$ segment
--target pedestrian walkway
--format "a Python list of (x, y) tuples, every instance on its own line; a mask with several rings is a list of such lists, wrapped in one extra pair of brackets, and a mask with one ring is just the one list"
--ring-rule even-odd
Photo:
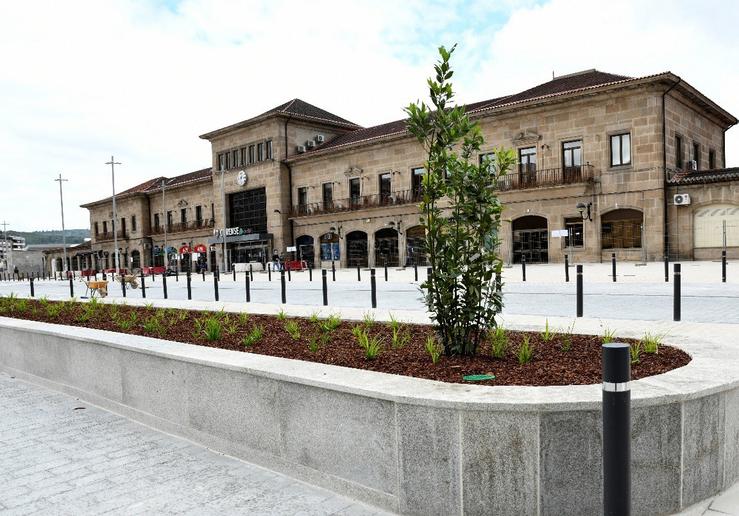
[(4, 515), (21, 515), (33, 513), (75, 515), (100, 514), (141, 514), (358, 515), (387, 514), (377, 509), (293, 479), (206, 449), (181, 439), (159, 432), (66, 395), (15, 379), (0, 372), (0, 512)]

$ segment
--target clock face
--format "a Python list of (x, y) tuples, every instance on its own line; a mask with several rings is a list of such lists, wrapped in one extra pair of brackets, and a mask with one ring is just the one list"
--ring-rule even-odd
[(243, 170), (238, 173), (237, 179), (237, 183), (241, 186), (244, 186), (247, 182), (247, 177), (246, 172)]

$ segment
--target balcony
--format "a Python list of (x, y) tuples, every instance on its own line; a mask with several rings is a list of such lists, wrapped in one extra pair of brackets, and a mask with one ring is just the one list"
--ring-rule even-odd
[(345, 199), (333, 200), (329, 202), (302, 204), (293, 206), (290, 212), (290, 217), (300, 217), (356, 211), (373, 208), (394, 206), (415, 203), (419, 203), (421, 199), (420, 191), (416, 190), (406, 190), (389, 193), (360, 196)]
[[(211, 220), (205, 220), (170, 224), (167, 228), (167, 233), (176, 233), (186, 231), (205, 229), (214, 227), (214, 220), (210, 219)], [(164, 226), (152, 226), (150, 233), (153, 235), (164, 234), (165, 230)]]
[(498, 182), (498, 191), (506, 191), (521, 190), (545, 187), (560, 186), (581, 183), (592, 181), (594, 177), (593, 165), (587, 164), (585, 165), (561, 168), (543, 169), (537, 169), (527, 166), (520, 166), (516, 172), (509, 173), (501, 177)]
[[(99, 242), (101, 241), (114, 240), (114, 235), (112, 231), (102, 232), (95, 235), (95, 241)], [(128, 240), (130, 236), (129, 231), (119, 230), (117, 232), (117, 238), (123, 240)]]

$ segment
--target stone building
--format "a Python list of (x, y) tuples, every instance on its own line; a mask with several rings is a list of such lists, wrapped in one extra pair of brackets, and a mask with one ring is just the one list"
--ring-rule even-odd
[[(576, 261), (601, 261), (615, 252), (620, 259), (640, 260), (717, 258), (725, 248), (731, 257), (739, 257), (739, 169), (726, 169), (725, 132), (738, 120), (670, 71), (637, 79), (591, 70), (560, 77), (519, 93), (466, 105), (469, 115), (479, 122), (486, 143), (477, 159), (493, 158), (495, 148), (513, 148), (519, 161), (497, 184), (505, 208), (501, 253), (506, 263), (562, 261), (567, 253)], [(296, 98), (258, 116), (202, 135), (212, 146), (212, 168), (166, 180), (163, 202), (160, 177), (117, 195), (121, 252), (130, 268), (155, 263), (165, 247), (176, 261), (198, 244), (209, 267), (268, 260), (274, 252), (318, 265), (337, 261), (342, 267), (422, 264), (426, 263), (418, 206), (425, 157), (421, 146), (406, 132), (404, 119), (366, 128)], [(97, 265), (111, 267), (112, 211), (110, 198), (83, 205), (90, 210), (93, 255)], [(167, 244), (162, 237), (165, 224), (169, 228)]]

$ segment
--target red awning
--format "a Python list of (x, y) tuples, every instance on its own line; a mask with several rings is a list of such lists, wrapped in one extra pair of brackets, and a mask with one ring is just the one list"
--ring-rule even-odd
[(198, 244), (194, 246), (194, 252), (199, 253), (207, 253), (207, 247), (204, 245), (202, 244)]
[(191, 251), (190, 247), (186, 245), (180, 248), (179, 251), (180, 254), (189, 254)]

